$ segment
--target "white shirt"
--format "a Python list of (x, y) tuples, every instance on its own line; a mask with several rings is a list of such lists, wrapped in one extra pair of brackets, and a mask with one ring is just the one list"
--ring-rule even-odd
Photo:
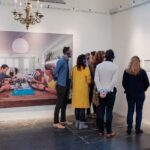
[(113, 90), (116, 85), (118, 74), (118, 69), (117, 65), (110, 61), (105, 61), (101, 63), (96, 67), (95, 77), (94, 80), (98, 91), (105, 90), (107, 90), (109, 92), (113, 92)]

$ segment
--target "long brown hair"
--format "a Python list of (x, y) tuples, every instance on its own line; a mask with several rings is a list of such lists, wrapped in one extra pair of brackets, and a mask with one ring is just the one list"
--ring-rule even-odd
[(140, 58), (137, 56), (133, 56), (131, 59), (131, 60), (127, 69), (127, 71), (129, 74), (136, 75), (139, 73), (141, 68), (140, 63)]
[(102, 49), (100, 52), (99, 50), (96, 54), (96, 65), (103, 62), (104, 60), (105, 55), (104, 57), (105, 53)]

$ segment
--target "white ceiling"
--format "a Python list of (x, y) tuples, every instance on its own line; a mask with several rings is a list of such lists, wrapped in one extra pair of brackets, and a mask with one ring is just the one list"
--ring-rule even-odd
[(135, 7), (149, 3), (150, 3), (150, 0), (112, 0), (112, 8), (110, 10), (111, 14), (113, 14), (117, 13), (121, 11), (123, 11), (134, 8)]
[[(41, 3), (42, 1), (43, 8), (60, 8), (78, 10), (85, 10), (93, 12), (91, 11), (106, 12), (118, 12), (118, 11), (130, 8), (135, 7), (142, 4), (149, 3), (150, 1), (150, 0), (40, 0)], [(9, 5), (14, 5), (14, 0), (0, 0), (0, 5), (8, 6)], [(35, 4), (35, 8), (36, 7), (36, 3), (33, 3), (33, 8)], [(20, 0), (22, 3), (26, 0)], [(38, 0), (30, 0), (35, 2)]]
[[(73, 9), (76, 10), (76, 9), (81, 10), (89, 10), (104, 12), (109, 12), (109, 8), (110, 10), (112, 6), (112, 0), (40, 0), (41, 3), (42, 1), (43, 8), (50, 8), (52, 7), (61, 8)], [(14, 4), (14, 0), (0, 0), (0, 5), (7, 6), (13, 6)], [(18, 1), (18, 5), (20, 1), (23, 3), (21, 4), (23, 4), (25, 0), (19, 0)], [(36, 3), (35, 3), (33, 2), (33, 8), (36, 7)], [(36, 0), (32, 0), (30, 1), (35, 1), (36, 2)], [(50, 7), (48, 6), (52, 6)]]
[[(54, 3), (65, 4), (67, 3), (63, 0), (40, 0), (40, 2), (45, 2)], [(38, 1), (36, 0), (30, 0), (33, 1)]]

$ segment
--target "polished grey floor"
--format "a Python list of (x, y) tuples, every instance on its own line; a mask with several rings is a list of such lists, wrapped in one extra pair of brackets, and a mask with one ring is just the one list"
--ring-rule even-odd
[[(52, 128), (52, 123), (50, 123), (50, 120), (39, 120), (21, 121), (8, 123), (0, 122), (0, 150), (150, 150), (150, 127), (146, 126), (143, 126), (144, 134), (140, 135), (136, 135), (134, 132), (131, 136), (126, 135), (126, 129), (125, 118), (121, 117), (117, 115), (114, 115), (113, 127), (117, 134), (117, 136), (111, 139), (107, 139), (106, 137), (99, 137), (97, 134), (97, 130), (95, 127), (95, 119), (88, 119), (89, 129), (85, 130), (78, 130), (73, 127), (75, 126), (69, 126), (65, 129), (56, 129)], [(75, 120), (72, 116), (69, 120)]]

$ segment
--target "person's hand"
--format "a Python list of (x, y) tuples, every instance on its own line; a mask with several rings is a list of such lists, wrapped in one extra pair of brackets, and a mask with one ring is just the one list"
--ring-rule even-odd
[(11, 85), (9, 84), (7, 84), (1, 87), (3, 91), (4, 90), (10, 90), (11, 89)]
[(45, 88), (45, 91), (50, 92), (52, 94), (57, 94), (56, 90), (48, 88)]
[(17, 78), (17, 76), (15, 74), (12, 78), (12, 80), (16, 80)]
[(36, 82), (37, 84), (37, 79), (36, 81), (33, 77), (32, 82)]
[(107, 95), (107, 90), (102, 89), (101, 91), (100, 89), (100, 96), (101, 98), (105, 98)]
[(41, 90), (43, 90), (45, 86), (41, 84), (35, 84), (35, 87)]
[(5, 80), (4, 83), (5, 84), (9, 84), (9, 80)]

